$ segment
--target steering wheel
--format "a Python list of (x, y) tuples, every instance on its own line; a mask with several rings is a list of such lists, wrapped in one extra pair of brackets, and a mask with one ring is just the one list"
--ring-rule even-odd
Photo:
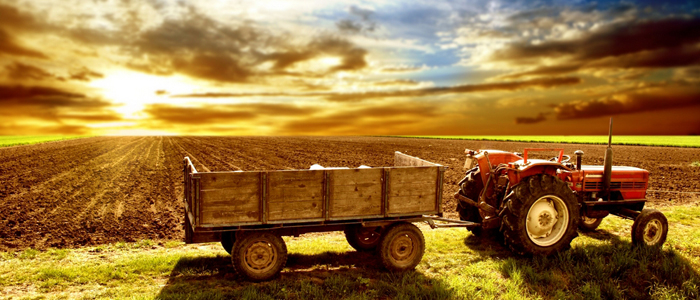
[[(561, 163), (566, 163), (570, 161), (570, 156), (568, 155), (564, 155), (563, 154)], [(554, 162), (558, 160), (558, 157), (553, 157), (549, 159), (549, 161), (553, 161)]]

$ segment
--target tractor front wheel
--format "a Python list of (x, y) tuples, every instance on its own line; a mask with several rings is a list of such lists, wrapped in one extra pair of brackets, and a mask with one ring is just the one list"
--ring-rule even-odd
[(603, 219), (604, 218), (591, 218), (584, 216), (582, 216), (579, 225), (579, 230), (583, 231), (584, 232), (591, 232), (596, 230), (601, 223)]
[(234, 244), (232, 254), (232, 264), (235, 271), (240, 275), (248, 280), (256, 282), (268, 280), (278, 275), (286, 263), (287, 257), (287, 250), (285, 242), (279, 235), (268, 232), (253, 232), (238, 238)]
[(516, 185), (506, 200), (506, 210), (504, 216), (502, 229), (505, 243), (514, 253), (521, 255), (531, 254), (538, 255), (549, 255), (569, 248), (571, 242), (577, 235), (576, 229), (580, 219), (578, 203), (571, 190), (566, 183), (557, 177), (545, 174), (538, 174), (526, 178)]
[(415, 268), (421, 260), (425, 250), (425, 243), (423, 235), (419, 228), (412, 224), (402, 222), (390, 226), (382, 237), (379, 248), (379, 256), (384, 267), (388, 270), (398, 272), (411, 270)]
[(668, 228), (668, 223), (664, 214), (657, 210), (653, 209), (644, 209), (639, 216), (636, 217), (632, 227), (632, 242), (636, 245), (643, 245), (656, 248), (661, 248), (667, 238)]

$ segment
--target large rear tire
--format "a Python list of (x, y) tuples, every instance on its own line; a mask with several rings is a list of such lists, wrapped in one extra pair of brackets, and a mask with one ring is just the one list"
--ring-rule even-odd
[(286, 263), (287, 257), (287, 250), (285, 242), (279, 235), (268, 232), (252, 232), (236, 239), (233, 247), (232, 258), (232, 264), (235, 271), (241, 276), (248, 280), (255, 282), (263, 281), (271, 279), (278, 275)]
[(382, 233), (382, 227), (364, 227), (360, 225), (347, 226), (344, 232), (347, 240), (350, 245), (359, 252), (374, 251), (377, 247), (379, 245)]
[(397, 223), (389, 227), (381, 239), (379, 250), (379, 256), (384, 267), (388, 270), (398, 272), (412, 270), (418, 265), (421, 260), (425, 250), (425, 243), (423, 235), (419, 228), (412, 224), (403, 222)]
[[(459, 193), (477, 202), (480, 194), (483, 188), (483, 183), (478, 168), (468, 172), (460, 187)], [(481, 223), (482, 219), (477, 207), (464, 203), (458, 200), (457, 210), (462, 221), (469, 221), (477, 223)], [(468, 228), (474, 235), (479, 236), (483, 233), (481, 227), (475, 227), (473, 228)]]
[(632, 227), (632, 242), (636, 245), (642, 245), (655, 248), (661, 248), (666, 241), (668, 230), (668, 222), (664, 214), (657, 210), (653, 209), (644, 209), (639, 216), (636, 217)]
[(577, 227), (579, 223), (579, 206), (571, 190), (566, 183), (557, 177), (545, 174), (537, 174), (524, 179), (513, 188), (513, 192), (506, 200), (506, 210), (504, 216), (502, 229), (505, 243), (514, 253), (521, 255), (531, 254), (536, 255), (549, 255), (570, 248), (570, 243), (577, 235)]

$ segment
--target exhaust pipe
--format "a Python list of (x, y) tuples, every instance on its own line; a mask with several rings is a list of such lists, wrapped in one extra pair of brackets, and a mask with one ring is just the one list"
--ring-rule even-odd
[(611, 145), (612, 133), (613, 120), (610, 118), (608, 147), (607, 147), (604, 159), (603, 187), (602, 196), (606, 198), (606, 200), (610, 200), (610, 191), (611, 173), (612, 165), (613, 153)]

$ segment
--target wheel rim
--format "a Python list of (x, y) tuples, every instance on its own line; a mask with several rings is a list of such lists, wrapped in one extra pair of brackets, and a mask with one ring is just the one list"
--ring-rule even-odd
[(539, 246), (551, 246), (560, 240), (565, 234), (569, 221), (569, 212), (563, 200), (557, 196), (551, 195), (546, 195), (535, 201), (528, 211), (526, 222), (526, 228), (528, 236), (533, 243)]
[(584, 224), (591, 225), (595, 223), (598, 219), (596, 218), (591, 218), (584, 216), (582, 216), (582, 221)]
[(644, 241), (647, 245), (654, 245), (658, 243), (661, 239), (662, 233), (662, 226), (663, 226), (659, 220), (652, 220), (645, 224), (643, 237)]
[(272, 269), (277, 258), (277, 251), (270, 243), (264, 240), (256, 240), (247, 249), (244, 256), (245, 261), (245, 265), (252, 273), (264, 273)]
[(418, 245), (419, 241), (416, 237), (410, 234), (404, 234), (399, 235), (391, 242), (390, 247), (390, 253), (391, 257), (399, 266), (410, 265), (414, 258), (417, 254)]
[(366, 228), (362, 227), (364, 228), (357, 228), (356, 233), (357, 239), (360, 244), (367, 245), (375, 245), (378, 241), (381, 236), (376, 230), (376, 228)]

